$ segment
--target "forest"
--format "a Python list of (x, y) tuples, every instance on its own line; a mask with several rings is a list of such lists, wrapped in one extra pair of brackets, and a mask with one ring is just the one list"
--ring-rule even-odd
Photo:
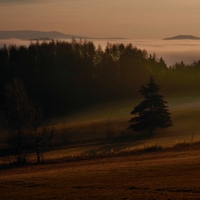
[(150, 76), (153, 76), (162, 89), (162, 93), (172, 96), (180, 96), (184, 95), (197, 96), (200, 90), (200, 60), (192, 63), (188, 65), (183, 62), (176, 63), (168, 68), (163, 58), (157, 58), (156, 54), (151, 55), (145, 50), (140, 50), (132, 44), (125, 45), (121, 43), (111, 44), (109, 42), (104, 50), (100, 46), (96, 47), (92, 41), (72, 39), (71, 42), (61, 41), (40, 42), (32, 43), (27, 47), (12, 45), (0, 48), (0, 89), (1, 105), (3, 105), (5, 100), (4, 95), (6, 86), (15, 78), (21, 79), (28, 97), (41, 108), (45, 116), (49, 118), (69, 114), (87, 106), (114, 100), (138, 98), (138, 90), (142, 84), (146, 83)]

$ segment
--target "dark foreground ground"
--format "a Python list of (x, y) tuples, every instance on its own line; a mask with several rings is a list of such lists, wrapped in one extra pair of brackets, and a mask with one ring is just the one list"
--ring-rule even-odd
[(197, 149), (188, 151), (175, 151), (173, 150), (161, 152), (147, 153), (126, 156), (106, 158), (101, 158), (90, 160), (76, 161), (44, 164), (40, 165), (29, 165), (17, 168), (0, 169), (0, 200), (18, 199), (23, 200), (28, 200), (79, 199), (121, 199), (119, 200), (131, 199), (200, 199), (200, 150)]

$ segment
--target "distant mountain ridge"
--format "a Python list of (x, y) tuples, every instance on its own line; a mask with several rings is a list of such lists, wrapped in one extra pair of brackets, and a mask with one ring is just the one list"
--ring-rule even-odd
[(51, 31), (47, 32), (41, 31), (23, 30), (19, 31), (0, 31), (0, 39), (12, 39), (12, 38), (25, 40), (29, 40), (46, 39), (65, 39), (80, 38), (87, 39), (87, 37), (72, 35), (70, 35), (55, 31)]
[(65, 39), (85, 39), (127, 39), (125, 38), (118, 37), (106, 38), (97, 38), (81, 36), (66, 34), (60, 32), (54, 31), (47, 31), (49, 32), (41, 31), (26, 30), (8, 31), (1, 31), (0, 29), (0, 39), (13, 39), (30, 40), (40, 40)]
[(193, 40), (200, 40), (200, 37), (198, 37), (191, 35), (178, 35), (173, 37), (167, 38), (162, 39), (165, 40), (182, 40), (186, 39)]

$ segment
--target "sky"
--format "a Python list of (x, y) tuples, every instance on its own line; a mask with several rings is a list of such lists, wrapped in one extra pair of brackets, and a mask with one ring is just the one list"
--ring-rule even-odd
[(191, 35), (200, 36), (200, 16), (199, 12), (200, 8), (200, 0), (169, 0), (165, 1), (157, 0), (0, 0), (0, 30), (28, 30), (51, 31), (58, 31), (67, 34), (82, 36), (103, 38), (114, 37), (120, 37), (134, 39), (160, 39), (181, 34), (184, 35)]

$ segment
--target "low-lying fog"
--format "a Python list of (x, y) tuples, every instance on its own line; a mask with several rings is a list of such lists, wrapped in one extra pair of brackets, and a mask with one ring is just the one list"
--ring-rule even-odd
[[(122, 43), (127, 44), (132, 43), (134, 47), (135, 46), (140, 49), (146, 49), (149, 54), (153, 54), (154, 53), (156, 54), (158, 58), (163, 57), (168, 66), (172, 65), (176, 62), (184, 61), (186, 63), (191, 63), (194, 61), (200, 60), (200, 40), (145, 40), (123, 39), (92, 39), (92, 40), (96, 46), (101, 45), (103, 49), (109, 41), (109, 43)], [(9, 39), (11, 40), (0, 40), (0, 46), (1, 48), (4, 44), (9, 45), (9, 44), (24, 45), (28, 46), (30, 43), (30, 41), (13, 39)]]
[[(122, 43), (126, 44), (131, 43), (138, 48), (147, 50), (148, 53), (151, 54), (155, 53), (159, 59), (162, 56), (168, 66), (172, 65), (177, 62), (183, 61), (186, 63), (191, 63), (194, 61), (200, 60), (200, 40), (111, 40), (108, 42), (113, 43)], [(94, 41), (95, 45), (96, 44), (100, 43), (103, 48), (105, 46), (107, 42), (102, 40), (100, 41)]]

